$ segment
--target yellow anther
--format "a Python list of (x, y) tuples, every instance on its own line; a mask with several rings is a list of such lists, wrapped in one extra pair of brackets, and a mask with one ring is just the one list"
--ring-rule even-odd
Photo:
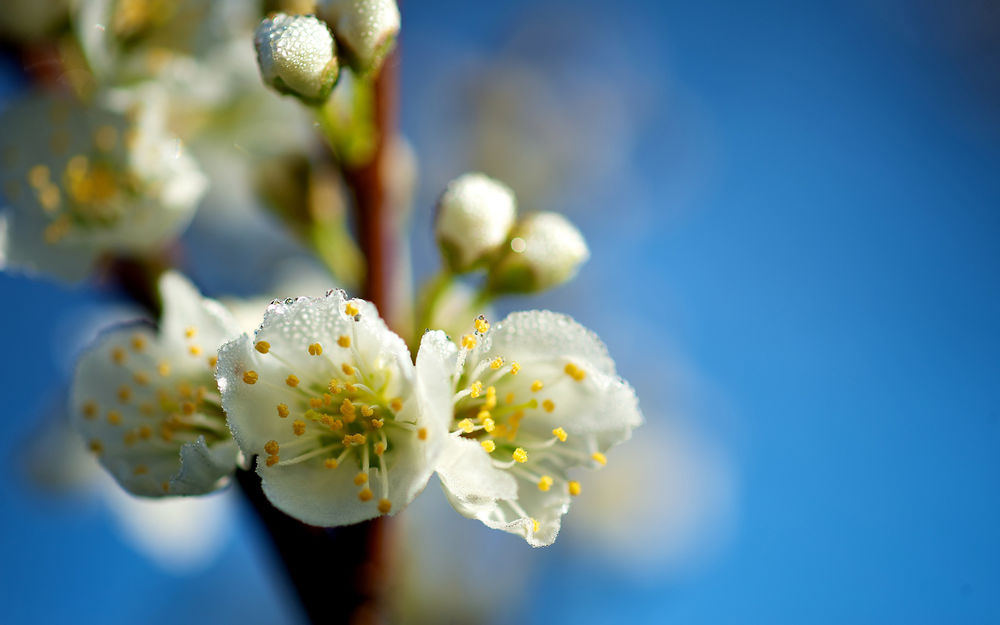
[(197, 356), (201, 355), (202, 351), (201, 347), (197, 345), (191, 345), (188, 349), (189, 353), (193, 356)]
[(263, 354), (267, 354), (271, 347), (269, 342), (265, 341), (260, 341), (255, 344), (255, 348), (259, 353)]
[(328, 388), (331, 393), (338, 394), (343, 390), (339, 383), (334, 377), (328, 382)]
[(28, 173), (28, 180), (31, 185), (36, 188), (40, 188), (48, 184), (50, 176), (50, 170), (45, 164), (38, 164), (31, 168)]
[(474, 398), (478, 398), (481, 393), (483, 385), (481, 381), (475, 381), (470, 387), (470, 397)]
[(93, 401), (86, 401), (82, 406), (82, 413), (84, 417), (88, 419), (92, 419), (96, 417), (98, 410), (97, 404)]
[(133, 377), (135, 383), (140, 386), (148, 384), (150, 380), (150, 378), (148, 374), (144, 372), (136, 372)]
[(498, 370), (503, 366), (504, 362), (503, 357), (496, 357), (491, 361), (490, 365), (491, 369)]
[(323, 415), (320, 419), (321, 422), (329, 427), (334, 430), (342, 429), (343, 425), (343, 421), (339, 419), (335, 419), (328, 415)]
[(310, 355), (317, 356), (322, 354), (323, 349), (320, 343), (313, 343), (308, 346), (308, 352)]
[(355, 434), (349, 434), (344, 437), (342, 442), (345, 446), (348, 445), (362, 445), (366, 443), (367, 439), (366, 435), (361, 433)]
[(165, 493), (169, 491), (170, 485), (168, 481), (165, 481), (161, 483), (161, 488)]
[(497, 406), (497, 401), (495, 393), (487, 396), (486, 400), (483, 405), (483, 409), (488, 411), (493, 409)]
[(218, 360), (217, 356), (212, 355), (214, 356), (209, 356), (207, 359), (208, 366), (213, 369), (217, 366), (218, 362)]
[(368, 481), (368, 474), (363, 472), (359, 472), (361, 473), (356, 474), (353, 480), (355, 485), (360, 486)]
[(124, 349), (119, 347), (111, 349), (111, 360), (116, 364), (123, 364), (126, 358), (126, 353)]
[(568, 481), (568, 491), (570, 495), (575, 496), (579, 495), (581, 491), (581, 484), (577, 481)]
[(423, 441), (427, 439), (428, 433), (427, 428), (422, 427), (418, 429), (417, 434), (419, 440)]
[(133, 470), (133, 474), (137, 476), (142, 475), (148, 473), (148, 468), (144, 465), (141, 464), (136, 466)]
[(103, 445), (100, 440), (93, 439), (89, 442), (88, 446), (91, 452), (98, 454), (102, 453), (103, 449)]
[(244, 373), (243, 377), (243, 381), (247, 384), (255, 384), (258, 380), (258, 376), (257, 371), (249, 370)]
[(160, 430), (160, 435), (161, 439), (167, 442), (172, 441), (173, 437), (173, 432), (172, 428), (167, 425), (163, 425)]
[(491, 414), (489, 410), (483, 409), (478, 412), (476, 416), (477, 420), (481, 422), (488, 418), (490, 418)]
[(475, 319), (474, 324), (476, 331), (482, 333), (486, 333), (489, 329), (490, 325), (483, 315), (481, 315)]
[(311, 408), (318, 409), (322, 407), (324, 403), (322, 397), (314, 397), (309, 400)]
[(355, 408), (352, 402), (346, 397), (340, 405), (340, 411), (343, 416), (348, 417), (355, 417)]
[(567, 363), (564, 368), (565, 373), (577, 381), (582, 381), (586, 376), (585, 372), (573, 363)]
[(547, 399), (542, 402), (543, 409), (547, 412), (553, 412), (555, 408), (554, 402), (550, 399)]
[(480, 443), (483, 449), (488, 453), (492, 453), (496, 449), (496, 445), (494, 441), (489, 439), (485, 440)]
[(280, 457), (277, 455), (269, 455), (266, 459), (266, 467), (270, 467), (280, 462)]
[(264, 446), (265, 452), (270, 455), (278, 455), (280, 447), (278, 442), (272, 439), (267, 442)]
[(355, 374), (355, 370), (353, 366), (348, 363), (344, 363), (341, 365), (341, 369), (345, 375), (350, 376)]
[(543, 492), (547, 492), (553, 484), (553, 478), (547, 475), (543, 475), (539, 480), (537, 485), (539, 490)]
[(297, 387), (299, 383), (299, 379), (294, 374), (290, 374), (286, 379), (286, 384), (291, 387)]
[(146, 416), (152, 416), (155, 410), (153, 404), (148, 402), (142, 402), (139, 407), (140, 413)]
[(135, 334), (131, 339), (131, 344), (132, 348), (136, 351), (141, 351), (145, 348), (146, 342), (145, 337), (139, 334)]
[(495, 428), (495, 421), (491, 418), (488, 417), (482, 420), (484, 430), (488, 433), (492, 433)]
[(322, 403), (324, 406), (328, 406), (332, 404), (333, 400), (333, 396), (328, 393), (324, 393), (322, 397)]
[(343, 335), (338, 338), (337, 343), (340, 347), (345, 348), (349, 348), (351, 344), (351, 340), (349, 336)]
[(384, 420), (382, 419), (371, 419), (371, 426), (375, 429), (380, 429), (384, 427)]
[(354, 384), (349, 382), (345, 382), (344, 389), (345, 392), (350, 393), (352, 394), (357, 392), (357, 386)]
[(391, 501), (387, 499), (383, 498), (378, 503), (378, 508), (379, 512), (383, 514), (387, 514), (391, 511), (392, 505)]
[(396, 397), (391, 400), (390, 405), (391, 409), (395, 412), (401, 411), (403, 407), (403, 401), (401, 397)]
[(122, 417), (120, 412), (112, 410), (107, 413), (107, 420), (110, 424), (114, 425), (118, 425), (122, 422)]
[(517, 375), (520, 370), (520, 366), (518, 362), (514, 361), (513, 361), (510, 366), (511, 366), (511, 370), (510, 371), (511, 375)]
[(558, 427), (552, 430), (552, 434), (562, 442), (566, 441), (568, 435), (564, 428)]
[(149, 439), (152, 435), (152, 431), (151, 427), (147, 425), (144, 425), (140, 427), (138, 432), (141, 439), (145, 440)]
[(360, 491), (358, 496), (361, 501), (365, 502), (369, 501), (374, 497), (373, 493), (370, 488), (366, 487)]
[(277, 413), (280, 418), (287, 418), (289, 415), (289, 409), (287, 405), (283, 403), (277, 405)]
[(474, 426), (471, 420), (466, 418), (460, 421), (457, 425), (458, 428), (462, 430), (466, 433), (472, 433), (474, 430)]
[(330, 469), (334, 469), (338, 467), (338, 461), (334, 458), (327, 458), (324, 462), (324, 467)]
[(366, 404), (361, 406), (361, 414), (366, 417), (370, 417), (375, 413), (372, 407)]
[(171, 371), (169, 364), (165, 362), (160, 362), (157, 367), (157, 371), (160, 376), (165, 377), (169, 376)]
[(183, 402), (181, 405), (181, 411), (186, 415), (191, 415), (195, 413), (196, 407), (194, 403), (190, 402)]
[(603, 453), (599, 452), (594, 452), (591, 457), (595, 461), (601, 465), (606, 465), (607, 461), (606, 457)]
[(380, 442), (375, 445), (374, 450), (375, 455), (380, 456), (385, 452), (386, 448), (386, 443)]
[(304, 421), (300, 420), (296, 420), (292, 423), (294, 435), (300, 436), (305, 433), (306, 425)]
[(189, 398), (193, 396), (193, 391), (190, 385), (186, 382), (182, 382), (177, 385), (177, 392), (184, 398)]
[(541, 390), (544, 386), (541, 380), (536, 379), (532, 383), (530, 388), (532, 392), (537, 392)]
[(461, 339), (461, 344), (462, 348), (470, 350), (476, 346), (477, 342), (475, 335), (471, 334), (465, 334)]
[(537, 520), (532, 518), (531, 520), (533, 525), (533, 532), (537, 533), (538, 532), (540, 528), (540, 524)]
[(123, 436), (123, 442), (126, 446), (130, 446), (135, 443), (137, 438), (137, 434), (133, 431), (126, 431)]
[(359, 310), (355, 304), (349, 301), (345, 306), (344, 310), (345, 314), (352, 317), (358, 314)]
[(509, 404), (513, 404), (515, 400), (515, 394), (514, 392), (510, 392), (506, 395), (505, 399), (505, 403)]
[(512, 458), (519, 463), (524, 463), (527, 461), (528, 457), (527, 451), (520, 447), (517, 447), (512, 454)]
[(194, 337), (197, 331), (197, 328), (193, 326), (190, 326), (185, 329), (184, 334), (186, 338), (190, 339)]

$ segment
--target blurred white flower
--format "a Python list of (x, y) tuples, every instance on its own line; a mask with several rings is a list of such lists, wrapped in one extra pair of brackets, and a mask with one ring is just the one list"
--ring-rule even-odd
[(516, 199), (509, 187), (480, 173), (468, 173), (450, 182), (438, 202), (435, 224), (435, 234), (445, 259), (454, 271), (466, 271), (495, 253), (507, 239), (516, 215)]
[(308, 102), (322, 103), (329, 95), (337, 80), (339, 71), (334, 40), (326, 24), (313, 16), (277, 14), (263, 20), (255, 31), (254, 42), (261, 75), (265, 83), (279, 92), (297, 96)]
[(178, 140), (167, 135), (162, 128), (162, 110), (154, 106), (138, 108), (125, 115), (95, 106), (84, 106), (54, 97), (30, 97), (14, 103), (0, 115), (0, 122), (7, 131), (0, 143), (5, 166), (0, 172), (8, 210), (0, 219), (6, 221), (0, 246), (4, 266), (48, 273), (67, 280), (84, 278), (97, 258), (104, 253), (140, 254), (156, 250), (174, 238), (191, 218), (208, 182)]
[(603, 344), (594, 334), (567, 316), (545, 311), (513, 313), (491, 330), (486, 319), (477, 320), (477, 333), (461, 337), (461, 349), (440, 332), (429, 332), (424, 336), (418, 356), (418, 376), (453, 371), (454, 413), (453, 430), (438, 462), (437, 470), (449, 499), (459, 512), (493, 527), (523, 536), (533, 546), (551, 545), (559, 530), (562, 516), (568, 509), (571, 497), (579, 494), (583, 486), (568, 474), (577, 467), (599, 468), (607, 462), (605, 451), (630, 437), (632, 429), (643, 422), (633, 389), (616, 375), (615, 367)]
[(204, 494), (220, 487), (234, 467), (237, 451), (228, 431), (214, 379), (217, 347), (237, 332), (232, 318), (218, 303), (202, 298), (195, 288), (178, 274), (166, 273), (159, 282), (165, 310), (158, 335), (145, 326), (122, 326), (104, 333), (78, 361), (70, 399), (71, 415), (92, 450), (103, 465), (125, 489), (134, 494), (148, 496)]
[(551, 212), (540, 212), (526, 216), (515, 227), (511, 235), (509, 248), (497, 263), (491, 266), (488, 279), (490, 289), (496, 293), (523, 293), (541, 291), (557, 286), (573, 278), (582, 264), (589, 258), (589, 249), (582, 235), (577, 228), (562, 215)]
[(388, 329), (371, 303), (350, 299), (341, 291), (330, 291), (326, 297), (289, 299), (272, 303), (253, 339), (245, 334), (220, 349), (219, 383), (224, 405), (234, 437), (246, 456), (258, 455), (257, 470), (262, 479), (264, 493), (276, 507), (309, 524), (324, 526), (344, 525), (399, 511), (423, 489), (433, 470), (432, 463), (447, 426), (449, 398), (442, 375), (418, 385), (410, 355), (403, 340)]

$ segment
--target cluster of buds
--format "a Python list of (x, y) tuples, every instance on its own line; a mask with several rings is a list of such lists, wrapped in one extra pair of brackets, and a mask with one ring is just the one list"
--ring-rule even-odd
[(480, 173), (468, 173), (452, 181), (439, 199), (435, 224), (436, 237), (445, 262), (452, 273), (463, 273), (479, 269), (487, 270), (487, 291), (492, 294), (529, 293), (544, 291), (570, 280), (589, 257), (589, 250), (579, 230), (562, 215), (550, 212), (533, 213), (516, 220), (516, 198), (509, 187)]
[(265, 83), (281, 93), (296, 96), (307, 104), (318, 105), (326, 101), (338, 79), (341, 65), (345, 65), (358, 75), (365, 76), (376, 73), (391, 50), (400, 26), (400, 15), (394, 0), (328, 0), (317, 5), (317, 15), (292, 15), (277, 12), (261, 22), (255, 34), (255, 44), (260, 72)]

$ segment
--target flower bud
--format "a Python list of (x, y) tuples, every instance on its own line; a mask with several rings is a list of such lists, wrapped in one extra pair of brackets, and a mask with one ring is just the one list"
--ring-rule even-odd
[(255, 34), (255, 43), (260, 71), (264, 82), (280, 92), (297, 96), (309, 103), (320, 103), (326, 100), (337, 80), (339, 70), (336, 57), (334, 40), (326, 24), (313, 16), (277, 14), (260, 22)]
[(541, 291), (559, 285), (574, 277), (580, 265), (589, 258), (589, 250), (579, 230), (562, 215), (550, 212), (542, 212), (528, 216), (515, 226), (509, 249), (491, 270), (487, 280), (492, 293), (525, 293)]
[(516, 198), (509, 187), (480, 173), (468, 173), (452, 181), (439, 200), (435, 228), (436, 238), (444, 256), (451, 269), (458, 272), (468, 271), (496, 252), (506, 240), (514, 221), (516, 212)]
[(319, 0), (318, 12), (331, 24), (348, 62), (357, 73), (365, 74), (377, 71), (393, 46), (400, 27), (400, 14), (395, 0)]

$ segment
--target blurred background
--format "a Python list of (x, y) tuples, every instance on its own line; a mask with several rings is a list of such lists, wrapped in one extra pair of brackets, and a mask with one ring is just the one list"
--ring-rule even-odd
[[(620, 448), (567, 516), (557, 544), (538, 550), (453, 514), (435, 482), (402, 516), (400, 614), (409, 623), (603, 623), (638, 619), (674, 623), (995, 623), (1000, 621), (1000, 246), (1000, 5), (990, 1), (678, 2), (527, 0), (487, 3), (403, 2), (401, 122), (420, 166), (411, 245), (418, 277), (437, 268), (430, 209), (447, 180), (476, 168), (513, 186), (523, 210), (562, 210), (582, 228), (593, 253), (577, 280), (541, 298), (501, 301), (498, 312), (539, 306), (567, 312), (598, 333), (639, 396), (648, 423)], [(232, 492), (169, 507), (134, 502), (85, 460), (63, 451), (76, 445), (58, 418), (81, 330), (131, 312), (89, 290), (0, 273), (7, 358), (0, 365), (0, 477), (3, 622), (17, 623), (303, 622), (250, 513)], [(2, 60), (4, 97), (19, 89), (15, 59)], [(212, 267), (202, 269), (201, 284), (212, 284)]]

